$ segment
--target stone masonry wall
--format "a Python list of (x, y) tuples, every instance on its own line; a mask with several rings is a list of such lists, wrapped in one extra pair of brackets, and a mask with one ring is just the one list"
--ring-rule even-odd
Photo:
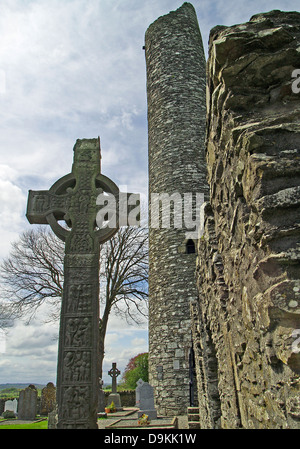
[[(203, 193), (207, 190), (204, 151), (206, 109), (205, 94), (205, 60), (200, 32), (195, 11), (192, 5), (185, 3), (178, 10), (159, 18), (148, 29), (145, 36), (145, 50), (147, 71), (148, 125), (149, 145), (149, 180), (150, 212), (152, 207), (151, 193), (166, 194), (196, 192)], [(189, 403), (189, 353), (191, 346), (191, 331), (189, 311), (189, 303), (197, 297), (195, 281), (195, 266), (196, 254), (187, 254), (186, 247), (187, 239), (185, 226), (178, 230), (171, 219), (171, 229), (162, 227), (154, 229), (150, 220), (149, 249), (150, 256), (149, 265), (149, 382), (154, 388), (157, 411), (165, 415), (186, 414)]]
[(205, 232), (199, 243), (199, 252), (197, 262), (197, 278), (199, 301), (194, 301), (191, 308), (194, 345), (196, 359), (201, 427), (206, 428), (300, 428), (300, 354), (298, 342), (300, 335), (300, 219), (300, 123), (300, 95), (292, 91), (292, 71), (300, 68), (300, 13), (272, 11), (253, 16), (248, 23), (227, 27), (215, 26), (210, 35), (208, 70), (208, 102), (206, 155), (210, 190), (210, 203), (206, 206)]

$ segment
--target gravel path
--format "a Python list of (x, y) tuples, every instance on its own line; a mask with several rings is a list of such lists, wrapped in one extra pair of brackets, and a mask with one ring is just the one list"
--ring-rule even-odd
[[(131, 409), (126, 409), (122, 412), (118, 412), (110, 415), (110, 414), (107, 415), (107, 419), (98, 420), (98, 429), (104, 429), (108, 426), (119, 420), (123, 420), (122, 424), (125, 425), (133, 426), (137, 425), (138, 417), (137, 410)], [(162, 417), (156, 420), (152, 420), (152, 424), (159, 426), (165, 424), (171, 424), (174, 418), (171, 417)], [(178, 416), (178, 429), (188, 429), (188, 425), (187, 416)], [(111, 427), (112, 430), (118, 428), (116, 427)]]

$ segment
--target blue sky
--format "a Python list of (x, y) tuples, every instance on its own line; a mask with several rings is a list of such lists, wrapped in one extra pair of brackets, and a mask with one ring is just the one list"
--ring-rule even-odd
[[(160, 16), (181, 7), (183, 0), (0, 0), (0, 186), (0, 259), (8, 255), (11, 243), (21, 232), (29, 227), (25, 217), (28, 189), (48, 189), (58, 178), (70, 172), (72, 161), (72, 149), (77, 138), (91, 138), (100, 136), (102, 151), (102, 172), (119, 185), (128, 185), (128, 190), (147, 194), (147, 119), (145, 59), (143, 49), (145, 32), (148, 26)], [(47, 383), (56, 379), (57, 325), (43, 324), (43, 317), (39, 316), (29, 327), (20, 321), (10, 329), (5, 342), (0, 344), (0, 382)], [(192, 3), (196, 10), (206, 54), (209, 30), (216, 25), (232, 25), (248, 21), (253, 14), (274, 9), (296, 10), (296, 2), (291, 0), (258, 1), (238, 0), (193, 0)], [(110, 368), (112, 362), (117, 362), (122, 371), (130, 357), (147, 350), (147, 324), (137, 329), (112, 316), (107, 339), (104, 373)], [(42, 314), (48, 314), (45, 307)]]

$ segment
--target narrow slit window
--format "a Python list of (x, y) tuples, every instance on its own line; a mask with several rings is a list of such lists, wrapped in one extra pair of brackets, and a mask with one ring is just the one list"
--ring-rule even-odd
[(186, 244), (186, 253), (189, 254), (195, 253), (195, 244), (193, 240), (189, 239)]

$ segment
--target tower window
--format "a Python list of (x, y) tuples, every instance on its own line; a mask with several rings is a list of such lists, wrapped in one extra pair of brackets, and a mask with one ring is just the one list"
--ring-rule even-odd
[(186, 253), (189, 254), (195, 253), (195, 244), (193, 240), (189, 239), (186, 244)]

